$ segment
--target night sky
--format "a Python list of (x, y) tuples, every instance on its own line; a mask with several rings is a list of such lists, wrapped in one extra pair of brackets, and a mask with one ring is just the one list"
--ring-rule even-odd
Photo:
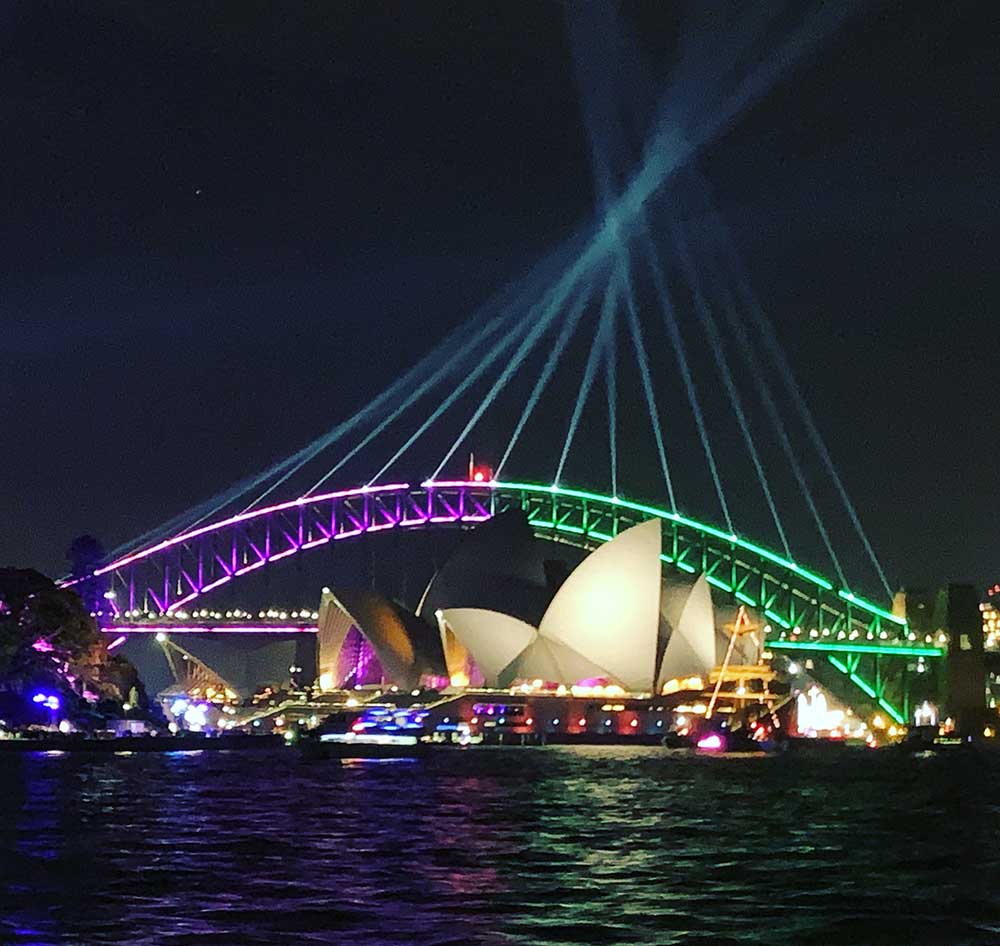
[[(61, 574), (69, 541), (86, 531), (115, 546), (301, 446), (375, 394), (500, 286), (593, 216), (594, 189), (562, 4), (548, 2), (213, 4), (23, 1), (0, 11), (0, 122), (2, 138), (0, 443), (0, 561)], [(708, 148), (702, 164), (850, 492), (894, 582), (1000, 581), (997, 386), (1000, 216), (996, 183), (997, 4), (909, 0), (870, 5)], [(672, 3), (624, 4), (650, 74), (667, 76), (677, 23)]]

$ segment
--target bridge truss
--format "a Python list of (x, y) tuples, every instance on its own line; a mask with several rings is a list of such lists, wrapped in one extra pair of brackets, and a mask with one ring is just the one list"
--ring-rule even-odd
[(170, 615), (218, 587), (291, 556), (340, 540), (389, 530), (478, 523), (512, 507), (524, 510), (536, 536), (591, 549), (615, 537), (619, 532), (646, 519), (659, 518), (663, 524), (663, 565), (689, 574), (703, 573), (715, 588), (759, 612), (770, 627), (771, 646), (857, 653), (866, 651), (929, 657), (941, 656), (942, 648), (917, 640), (901, 618), (804, 567), (739, 536), (654, 506), (580, 490), (523, 483), (449, 481), (364, 487), (304, 498), (254, 510), (194, 529), (118, 559), (93, 573), (113, 593), (114, 621), (135, 611)]
[(906, 673), (946, 654), (934, 641), (918, 640), (903, 619), (814, 572), (740, 536), (652, 505), (575, 489), (516, 482), (435, 481), (413, 486), (402, 484), (362, 487), (306, 497), (243, 513), (189, 531), (123, 557), (96, 571), (89, 581), (101, 581), (113, 610), (103, 621), (116, 633), (127, 631), (134, 616), (136, 632), (158, 616), (167, 620), (205, 594), (282, 560), (334, 542), (383, 531), (471, 526), (513, 507), (524, 511), (536, 537), (592, 550), (635, 524), (654, 517), (663, 525), (663, 567), (690, 574), (703, 573), (711, 585), (729, 599), (754, 609), (764, 623), (767, 647), (789, 655), (815, 656), (836, 670), (899, 723), (905, 719), (907, 702)]

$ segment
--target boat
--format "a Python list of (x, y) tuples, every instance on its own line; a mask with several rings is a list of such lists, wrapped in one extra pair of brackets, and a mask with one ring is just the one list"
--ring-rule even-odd
[(693, 747), (698, 754), (714, 755), (719, 754), (762, 755), (780, 751), (781, 747), (777, 742), (756, 738), (742, 730), (735, 730), (708, 728), (698, 733), (692, 740)]
[(365, 732), (336, 732), (332, 733), (307, 733), (299, 741), (299, 746), (305, 756), (310, 758), (341, 759), (402, 759), (423, 757), (430, 749), (430, 744), (411, 734), (400, 734)]
[(426, 729), (425, 721), (428, 714), (426, 710), (383, 706), (370, 706), (359, 712), (339, 712), (331, 715), (316, 729), (302, 734), (298, 740), (298, 745), (304, 755), (310, 758), (363, 759), (393, 759), (420, 758), (430, 750), (430, 737)]
[(925, 758), (944, 753), (953, 753), (976, 757), (996, 757), (1000, 752), (1000, 747), (994, 739), (991, 729), (981, 735), (979, 733), (952, 731), (943, 732), (936, 726), (915, 726), (910, 728), (905, 737), (899, 742), (888, 745), (886, 749)]

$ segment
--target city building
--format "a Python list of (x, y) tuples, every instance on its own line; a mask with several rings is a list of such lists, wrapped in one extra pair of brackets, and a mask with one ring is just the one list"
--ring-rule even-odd
[[(360, 661), (354, 661), (353, 677), (344, 675), (344, 653), (354, 631), (361, 634), (378, 666), (382, 680), (407, 689), (419, 686), (480, 686), (503, 688), (535, 680), (554, 687), (597, 683), (635, 693), (660, 693), (670, 680), (707, 676), (717, 661), (717, 630), (709, 586), (704, 578), (663, 578), (660, 559), (661, 537), (659, 520), (651, 520), (626, 530), (587, 556), (560, 582), (551, 582), (537, 558), (511, 547), (522, 543), (511, 523), (486, 531), (470, 543), (482, 556), (474, 561), (466, 549), (438, 577), (423, 597), (440, 603), (469, 601), (465, 587), (474, 586), (478, 597), (502, 603), (501, 607), (450, 606), (434, 609), (436, 626), (372, 591), (324, 590), (318, 627), (320, 682), (326, 689), (377, 681), (360, 677)], [(498, 555), (492, 543), (500, 544), (510, 554)]]

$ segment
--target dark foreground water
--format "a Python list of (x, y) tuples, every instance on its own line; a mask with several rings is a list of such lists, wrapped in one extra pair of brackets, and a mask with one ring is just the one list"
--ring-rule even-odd
[(158, 944), (220, 946), (335, 943), (380, 944), (736, 944), (925, 944), (1000, 943), (1000, 777), (982, 764), (859, 753), (834, 762), (789, 758), (688, 758), (649, 748), (551, 748), (457, 752), (419, 763), (306, 762), (294, 752), (0, 757), (0, 941), (4, 944)]

